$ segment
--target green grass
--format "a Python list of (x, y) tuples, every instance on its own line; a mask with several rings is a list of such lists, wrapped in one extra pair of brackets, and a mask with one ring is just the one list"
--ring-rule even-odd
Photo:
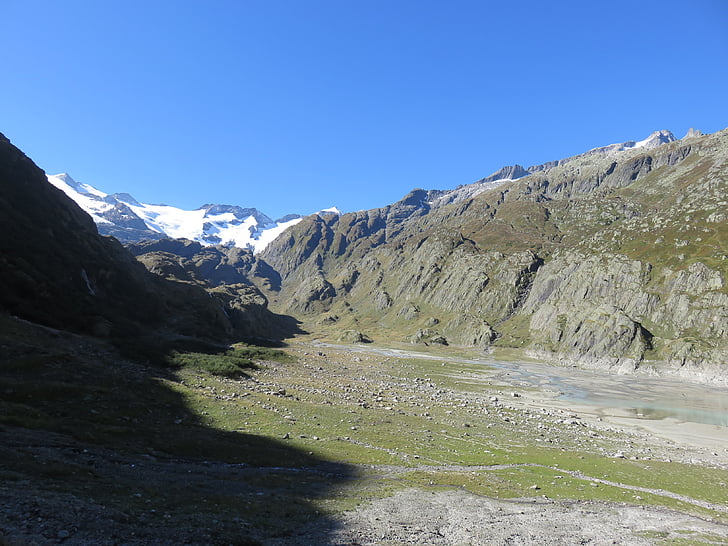
[(213, 375), (234, 378), (248, 377), (247, 371), (257, 369), (256, 361), (268, 360), (277, 361), (290, 361), (291, 357), (286, 353), (280, 350), (261, 347), (238, 345), (222, 353), (174, 352), (165, 359), (168, 365), (179, 368), (187, 368), (199, 371), (206, 371)]
[[(282, 468), (304, 468), (331, 463), (350, 470), (346, 480), (332, 480), (315, 473), (274, 471), (250, 477), (245, 490), (236, 497), (207, 495), (208, 502), (222, 513), (232, 514), (242, 506), (272, 533), (277, 525), (276, 504), (285, 505), (292, 514), (299, 504), (308, 507), (283, 530), (289, 533), (315, 509), (324, 514), (352, 508), (402, 488), (461, 488), (480, 495), (508, 499), (546, 495), (553, 499), (620, 502), (665, 507), (728, 523), (726, 514), (667, 496), (636, 490), (629, 487), (662, 490), (712, 504), (725, 505), (725, 470), (658, 460), (629, 460), (609, 456), (625, 441), (617, 432), (604, 431), (587, 442), (567, 426), (547, 417), (549, 431), (540, 434), (529, 414), (509, 406), (504, 385), (491, 384), (486, 367), (431, 359), (383, 357), (324, 348), (326, 359), (307, 346), (282, 351), (243, 346), (215, 355), (196, 353), (177, 354), (174, 368), (143, 367), (79, 357), (71, 349), (50, 344), (45, 353), (15, 357), (0, 366), (0, 425), (59, 432), (77, 440), (116, 449)], [(78, 465), (60, 461), (39, 466), (32, 458), (13, 457), (0, 451), (6, 462), (0, 475), (13, 482), (31, 474), (58, 484), (79, 479), (86, 470)], [(180, 512), (194, 493), (184, 487), (159, 499), (161, 509)], [(123, 486), (118, 494), (118, 507), (130, 502), (130, 511), (138, 509)], [(276, 492), (262, 502), (256, 491), (267, 488)], [(494, 394), (503, 400), (497, 409), (489, 401)], [(628, 486), (610, 485), (594, 481), (603, 480)], [(217, 372), (232, 367), (233, 375)], [(443, 349), (429, 349), (434, 356)]]
[(174, 367), (182, 367), (194, 369), (200, 371), (206, 371), (214, 375), (235, 378), (247, 376), (245, 370), (254, 369), (256, 366), (252, 360), (233, 354), (212, 355), (201, 353), (175, 353), (169, 357), (168, 363)]
[[(231, 396), (236, 389), (245, 388), (245, 383), (203, 375), (189, 369), (180, 370), (175, 388), (187, 392), (188, 402), (197, 414), (204, 413), (206, 425), (224, 430), (241, 430), (273, 439), (286, 438), (285, 443), (321, 459), (362, 466), (395, 465), (401, 472), (381, 480), (386, 487), (429, 486), (462, 487), (476, 493), (502, 498), (544, 495), (557, 499), (594, 500), (656, 505), (723, 520), (725, 515), (669, 497), (606, 484), (593, 485), (594, 480), (605, 480), (641, 488), (660, 489), (706, 502), (724, 504), (725, 472), (717, 469), (653, 460), (633, 460), (614, 458), (600, 451), (600, 446), (608, 452), (617, 437), (604, 433), (588, 447), (579, 447), (578, 437), (571, 437), (566, 426), (550, 433), (561, 441), (554, 447), (539, 441), (538, 433), (526, 434), (514, 424), (525, 419), (522, 413), (501, 407), (498, 418), (472, 402), (464, 406), (428, 401), (427, 392), (415, 397), (407, 383), (416, 379), (436, 385), (435, 392), (444, 389), (467, 396), (480, 394), (486, 398), (504, 387), (474, 380), (468, 375), (482, 370), (479, 366), (451, 363), (444, 367), (439, 360), (381, 358), (322, 369), (317, 377), (310, 370), (291, 363), (267, 364), (254, 374), (277, 387), (248, 391), (244, 397)], [(508, 470), (466, 470), (494, 465), (518, 465)], [(442, 471), (449, 464), (465, 470)], [(540, 485), (538, 490), (529, 489), (532, 484)], [(373, 390), (371, 385), (387, 385)], [(501, 421), (504, 414), (510, 421)], [(216, 401), (221, 395), (226, 401)]]

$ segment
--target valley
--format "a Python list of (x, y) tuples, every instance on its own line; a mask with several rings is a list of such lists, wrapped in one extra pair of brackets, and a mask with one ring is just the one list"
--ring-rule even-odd
[[(45, 354), (25, 358), (34, 373), (32, 381), (18, 366), (3, 365), (0, 388), (6, 394), (0, 427), (3, 449), (0, 539), (6, 544), (62, 542), (68, 544), (170, 544), (182, 542), (224, 544), (460, 544), (464, 543), (567, 544), (714, 544), (728, 542), (728, 504), (725, 494), (728, 459), (726, 427), (689, 424), (690, 436), (678, 421), (641, 419), (619, 408), (558, 399), (550, 388), (522, 382), (528, 365), (515, 377), (507, 366), (495, 369), (473, 361), (467, 352), (451, 359), (440, 351), (412, 353), (405, 347), (331, 346), (304, 335), (282, 350), (286, 357), (259, 361), (237, 378), (223, 377), (189, 365), (181, 368), (146, 368), (118, 359), (113, 350), (89, 338), (61, 336), (31, 326), (32, 339), (42, 341)], [(6, 351), (17, 356), (27, 349), (16, 336), (2, 339)], [(102, 394), (110, 383), (116, 384), (116, 401)], [(608, 374), (598, 382), (604, 389), (612, 385)], [(45, 399), (28, 412), (26, 401)], [(84, 386), (73, 385), (77, 373), (85, 377)], [(73, 398), (87, 401), (80, 409)]]
[[(66, 177), (56, 177), (57, 190), (43, 171), (3, 136), (0, 144), (0, 544), (406, 544), (728, 544), (728, 427), (726, 422), (728, 333), (728, 260), (726, 208), (728, 129), (710, 136), (692, 131), (681, 141), (663, 130), (642, 141), (607, 146), (536, 167), (507, 167), (480, 181), (451, 190), (415, 190), (385, 208), (343, 214), (323, 211), (285, 226), (240, 207), (208, 204), (194, 212), (137, 204), (126, 194), (106, 195)], [(67, 196), (68, 187), (95, 206), (89, 213)], [(195, 240), (162, 238), (162, 226), (192, 236)], [(244, 234), (242, 249), (220, 235)]]

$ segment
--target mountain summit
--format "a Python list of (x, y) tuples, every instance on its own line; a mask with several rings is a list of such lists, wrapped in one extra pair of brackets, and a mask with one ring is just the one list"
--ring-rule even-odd
[(207, 204), (195, 210), (186, 210), (171, 206), (140, 203), (128, 193), (107, 194), (87, 184), (79, 183), (66, 173), (48, 176), (49, 182), (62, 191), (84, 209), (94, 220), (100, 233), (104, 235), (112, 235), (124, 243), (129, 243), (166, 238), (186, 238), (206, 245), (223, 244), (260, 251), (281, 232), (301, 219), (300, 215), (288, 215), (276, 222), (254, 208), (245, 208), (233, 205)]

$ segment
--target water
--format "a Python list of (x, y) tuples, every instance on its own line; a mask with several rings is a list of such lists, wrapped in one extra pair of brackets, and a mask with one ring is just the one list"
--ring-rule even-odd
[(557, 393), (560, 400), (603, 407), (621, 408), (641, 419), (660, 419), (671, 418), (684, 422), (698, 423), (728, 427), (728, 389), (699, 384), (683, 380), (635, 375), (616, 375), (601, 371), (586, 370), (573, 367), (567, 368), (528, 362), (507, 362), (484, 359), (473, 359), (453, 358), (393, 349), (385, 349), (368, 346), (348, 347), (318, 344), (323, 347), (329, 346), (359, 352), (399, 358), (415, 357), (425, 359), (484, 365), (493, 369), (497, 379), (512, 386), (538, 389)]
[(603, 407), (623, 408), (633, 414), (636, 418), (651, 419), (673, 418), (680, 421), (707, 424), (728, 427), (728, 389), (694, 383), (684, 380), (633, 375), (616, 375), (605, 372), (552, 366), (536, 363), (516, 363), (484, 361), (481, 363), (501, 369), (509, 383), (526, 387), (534, 387), (559, 393), (560, 400)]

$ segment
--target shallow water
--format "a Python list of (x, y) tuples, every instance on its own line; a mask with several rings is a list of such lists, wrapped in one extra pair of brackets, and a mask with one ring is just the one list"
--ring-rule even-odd
[(622, 408), (640, 419), (659, 419), (672, 418), (682, 422), (707, 424), (728, 427), (728, 389), (709, 386), (678, 379), (661, 378), (638, 375), (620, 375), (599, 371), (586, 370), (574, 367), (561, 367), (532, 362), (509, 362), (486, 359), (474, 359), (452, 358), (428, 354), (367, 346), (353, 347), (319, 344), (323, 347), (328, 346), (359, 352), (399, 358), (414, 357), (441, 361), (484, 365), (492, 368), (497, 379), (509, 385), (525, 388), (534, 388), (555, 393), (560, 400), (603, 407)]
[(602, 371), (587, 370), (571, 367), (566, 368), (537, 363), (519, 363), (485, 361), (481, 363), (501, 369), (501, 377), (511, 384), (557, 392), (560, 400), (605, 407), (621, 408), (630, 411), (636, 418), (653, 419), (673, 418), (680, 421), (699, 423), (728, 427), (728, 389), (709, 386), (684, 380), (636, 375), (619, 375)]

